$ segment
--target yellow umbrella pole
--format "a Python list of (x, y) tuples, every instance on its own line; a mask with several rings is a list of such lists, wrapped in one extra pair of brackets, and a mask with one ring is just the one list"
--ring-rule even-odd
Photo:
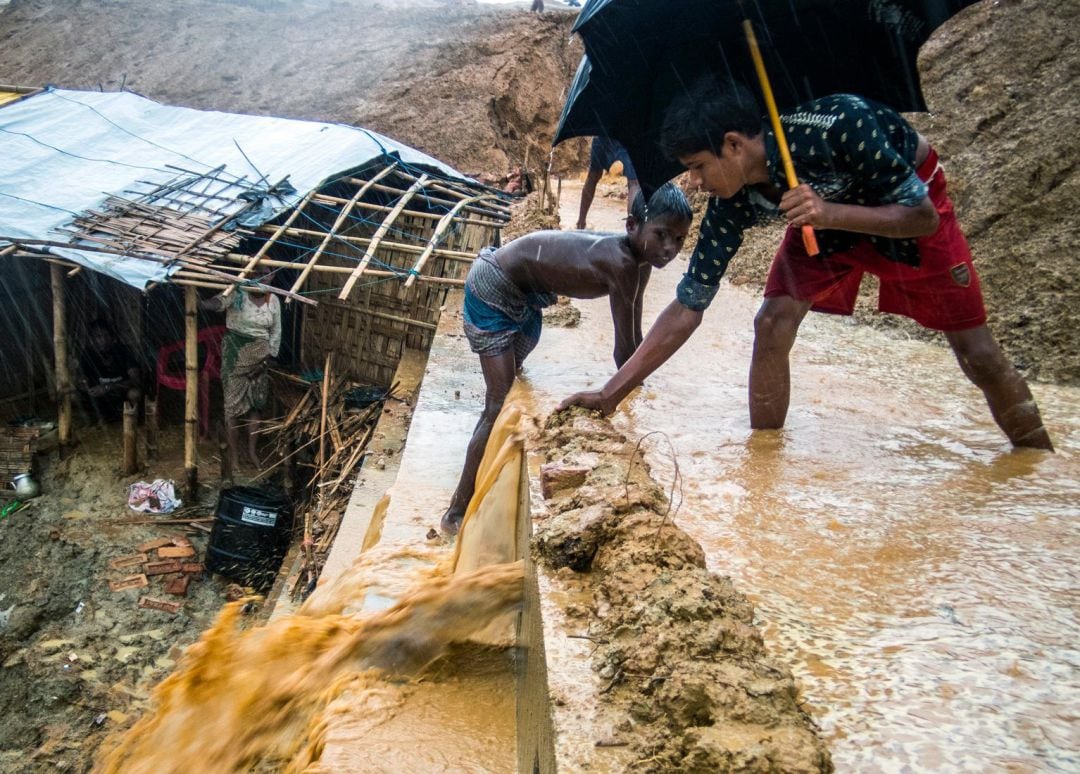
[[(777, 142), (789, 188), (794, 188), (799, 185), (784, 132), (779, 118), (779, 114), (751, 21), (747, 19), (742, 22), (744, 30)], [(813, 228), (807, 225), (802, 227), (802, 234), (804, 245), (808, 254), (814, 257), (820, 253)]]

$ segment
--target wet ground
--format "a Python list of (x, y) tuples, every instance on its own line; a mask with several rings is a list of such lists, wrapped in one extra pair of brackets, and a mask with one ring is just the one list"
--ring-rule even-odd
[[(792, 408), (784, 431), (751, 434), (746, 411), (746, 381), (758, 295), (748, 288), (724, 287), (692, 340), (619, 409), (617, 425), (633, 436), (655, 431), (650, 454), (655, 476), (665, 487), (672, 474), (672, 447), (683, 479), (683, 516), (675, 519), (705, 547), (711, 569), (732, 575), (738, 589), (753, 597), (772, 652), (791, 663), (831, 743), (839, 770), (1075, 770), (1078, 735), (1074, 699), (1079, 689), (1076, 556), (1080, 494), (1080, 390), (1043, 385), (1032, 387), (1059, 453), (1012, 452), (991, 419), (980, 393), (965, 380), (947, 348), (905, 340), (833, 316), (809, 315), (794, 350)], [(583, 314), (578, 328), (548, 327), (524, 370), (541, 412), (572, 391), (601, 384), (613, 370), (607, 301), (574, 303)], [(646, 324), (668, 303), (685, 263), (680, 262), (655, 275), (647, 296)], [(623, 201), (597, 197), (589, 225), (619, 229)], [(575, 220), (575, 191), (564, 185), (562, 223)]]

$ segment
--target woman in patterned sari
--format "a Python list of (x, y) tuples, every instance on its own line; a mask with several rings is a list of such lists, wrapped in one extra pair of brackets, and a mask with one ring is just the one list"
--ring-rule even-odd
[[(228, 450), (233, 471), (238, 469), (239, 423), (245, 419), (249, 428), (247, 450), (249, 460), (257, 470), (262, 466), (257, 453), (255, 429), (261, 420), (261, 413), (269, 397), (268, 360), (277, 356), (281, 338), (281, 307), (277, 297), (254, 287), (243, 287), (228, 298), (218, 295), (201, 303), (203, 308), (225, 312), (227, 331), (222, 344), (222, 378)], [(268, 283), (269, 277), (260, 277), (257, 282)]]

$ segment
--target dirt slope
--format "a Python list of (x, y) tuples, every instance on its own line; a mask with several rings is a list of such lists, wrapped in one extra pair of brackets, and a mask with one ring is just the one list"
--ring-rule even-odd
[[(286, 3), (273, 0), (171, 0), (165, 4), (140, 0), (14, 0), (0, 12), (0, 83), (114, 90), (123, 87), (160, 101), (200, 108), (341, 122), (369, 127), (435, 155), (463, 171), (504, 174), (510, 165), (528, 160), (534, 168), (548, 151), (565, 89), (583, 49), (568, 33), (575, 14), (559, 10), (539, 16), (521, 9), (450, 2), (437, 3), (313, 0)], [(580, 142), (563, 153), (569, 157), (579, 153)]]

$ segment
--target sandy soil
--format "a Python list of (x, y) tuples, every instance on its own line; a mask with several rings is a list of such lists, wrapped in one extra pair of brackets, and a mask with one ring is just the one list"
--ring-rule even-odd
[[(368, 127), (415, 146), (466, 172), (504, 175), (512, 164), (525, 164), (536, 173), (545, 165), (564, 93), (583, 50), (568, 33), (575, 14), (563, 8), (537, 16), (518, 7), (456, 2), (403, 2), (399, 0), (304, 0), (296, 3), (273, 0), (171, 0), (167, 4), (134, 0), (13, 0), (0, 16), (0, 82), (37, 86), (48, 84), (77, 89), (129, 89), (156, 100), (198, 108), (341, 122)], [(571, 143), (558, 154), (557, 169), (579, 166), (586, 148), (582, 141)]]

